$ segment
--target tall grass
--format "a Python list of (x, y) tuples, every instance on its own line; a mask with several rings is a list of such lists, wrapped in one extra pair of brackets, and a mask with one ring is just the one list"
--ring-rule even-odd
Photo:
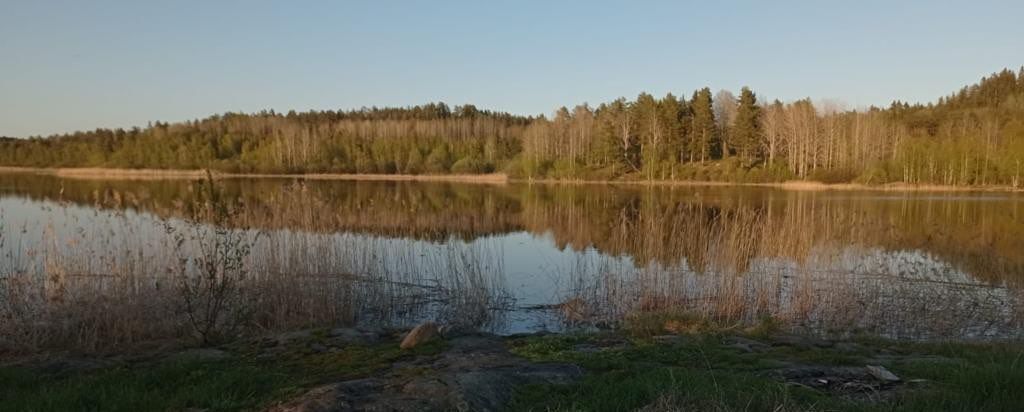
[[(263, 231), (245, 227), (243, 205), (218, 198), (214, 191), (200, 202), (179, 205), (187, 219), (156, 219), (124, 209), (88, 214), (69, 204), (49, 204), (51, 220), (26, 229), (19, 240), (34, 245), (32, 250), (20, 249), (0, 235), (0, 249), (5, 255), (0, 273), (0, 354), (57, 350), (95, 351), (193, 337), (202, 343), (213, 343), (241, 336), (300, 328), (359, 325), (401, 326), (427, 319), (440, 320), (468, 328), (487, 328), (501, 322), (500, 313), (509, 303), (501, 266), (493, 264), (495, 253), (485, 241), (471, 244), (452, 239), (440, 244), (420, 241), (410, 246), (389, 238), (283, 230)], [(29, 233), (38, 233), (39, 239), (27, 239)], [(199, 185), (195, 190), (213, 190)]]
[[(767, 192), (765, 199), (700, 190), (526, 186), (491, 188), (443, 184), (353, 183), (338, 185), (258, 180), (247, 190), (237, 181), (217, 182), (215, 195), (208, 186), (177, 182), (111, 183), (113, 188), (79, 182), (57, 195), (34, 196), (31, 205), (42, 217), (0, 231), (0, 346), (8, 351), (72, 349), (93, 350), (192, 336), (207, 341), (300, 328), (358, 325), (405, 326), (428, 318), (461, 328), (504, 329), (514, 303), (501, 242), (488, 235), (522, 230), (533, 236), (549, 236), (572, 262), (554, 274), (551, 303), (572, 302), (557, 310), (567, 325), (620, 326), (632, 319), (656, 313), (723, 327), (746, 327), (769, 320), (786, 328), (832, 334), (866, 332), (900, 338), (991, 338), (1019, 334), (1024, 319), (1020, 291), (1010, 286), (1021, 254), (1012, 248), (1019, 240), (989, 226), (981, 239), (1002, 248), (994, 265), (982, 260), (975, 244), (963, 260), (947, 246), (965, 239), (964, 235), (932, 228), (927, 236), (909, 229), (899, 216), (937, 222), (953, 219), (958, 227), (974, 217), (996, 214), (975, 204), (950, 205), (908, 201), (877, 203), (882, 210), (844, 200), (818, 199), (819, 194)], [(34, 193), (32, 181), (17, 184), (19, 192)], [(931, 236), (941, 239), (942, 247), (932, 249)]]
[(979, 282), (950, 264), (919, 252), (893, 252), (859, 246), (855, 227), (843, 228), (842, 242), (819, 238), (814, 228), (806, 228), (743, 208), (704, 220), (662, 220), (666, 228), (683, 241), (651, 242), (662, 229), (651, 229), (646, 236), (618, 237), (622, 248), (647, 247), (651, 253), (670, 255), (663, 248), (679, 247), (677, 263), (654, 260), (634, 262), (609, 257), (577, 262), (565, 275), (572, 278), (559, 300), (572, 303), (573, 309), (565, 318), (566, 323), (619, 326), (641, 316), (673, 322), (675, 330), (681, 320), (694, 327), (749, 328), (768, 321), (789, 329), (828, 335), (873, 334), (905, 339), (979, 339), (1020, 337), (1022, 296), (1010, 288)]

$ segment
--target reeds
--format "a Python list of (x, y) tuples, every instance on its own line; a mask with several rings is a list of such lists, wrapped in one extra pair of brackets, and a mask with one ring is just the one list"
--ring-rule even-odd
[[(1024, 303), (1012, 289), (980, 282), (948, 263), (917, 251), (895, 252), (860, 246), (856, 240), (857, 228), (836, 221), (837, 227), (826, 228), (843, 234), (832, 243), (815, 232), (823, 228), (807, 228), (777, 220), (755, 210), (741, 209), (728, 213), (719, 213), (706, 220), (693, 219), (677, 222), (663, 221), (683, 242), (668, 241), (657, 246), (683, 248), (680, 261), (667, 263), (657, 260), (634, 262), (606, 256), (577, 263), (565, 275), (573, 279), (558, 300), (586, 308), (563, 318), (570, 326), (582, 323), (614, 327), (643, 314), (670, 314), (724, 328), (749, 328), (767, 320), (793, 330), (830, 335), (863, 333), (903, 339), (983, 339), (1016, 337), (1021, 332), (1017, 310)], [(622, 241), (650, 243), (650, 238), (658, 238), (657, 232), (647, 232), (647, 238), (621, 237)]]
[[(36, 196), (27, 210), (37, 210), (42, 219), (21, 219), (17, 227), (3, 226), (3, 206), (0, 211), (0, 347), (13, 351), (74, 349), (93, 350), (206, 335), (200, 325), (214, 325), (219, 338), (297, 329), (345, 325), (404, 326), (424, 320), (437, 320), (454, 327), (507, 330), (510, 311), (517, 310), (500, 238), (491, 234), (523, 231), (535, 238), (548, 235), (570, 260), (553, 274), (550, 301), (528, 303), (559, 310), (537, 313), (536, 327), (562, 328), (583, 324), (614, 327), (637, 315), (671, 313), (724, 327), (750, 327), (768, 319), (784, 327), (828, 334), (870, 333), (903, 338), (984, 338), (1013, 336), (1023, 329), (1020, 289), (1008, 287), (1019, 264), (1016, 236), (999, 236), (997, 212), (974, 204), (933, 210), (929, 203), (902, 201), (866, 206), (812, 192), (768, 192), (765, 199), (693, 189), (568, 186), (493, 187), (431, 183), (350, 182), (338, 185), (258, 180), (250, 187), (231, 180), (217, 182), (230, 212), (220, 218), (210, 210), (214, 203), (198, 184), (182, 190), (183, 182), (130, 182), (142, 189), (124, 190), (126, 181), (93, 186), (80, 182), (55, 196)], [(989, 262), (974, 244), (966, 252), (952, 249), (965, 235), (935, 227), (918, 232), (896, 217), (905, 215), (911, 220), (948, 221), (964, 226), (975, 220), (986, 226), (981, 239), (997, 249)], [(223, 288), (222, 313), (196, 318), (188, 315), (211, 301), (205, 291)], [(565, 324), (545, 325), (552, 312)], [(37, 186), (26, 180), (20, 190), (28, 191)], [(74, 204), (63, 196), (89, 199)], [(0, 198), (0, 202), (19, 202), (21, 198)]]
[[(128, 211), (98, 212), (88, 215), (68, 205), (52, 204), (52, 220), (25, 231), (19, 239), (35, 248), (24, 251), (8, 243), (8, 236), (0, 236), (0, 249), (5, 255), (0, 277), (0, 354), (56, 350), (108, 350), (155, 341), (174, 341), (193, 337), (206, 344), (245, 335), (304, 328), (347, 326), (362, 324), (376, 327), (405, 326), (425, 319), (440, 320), (466, 328), (487, 328), (501, 321), (500, 314), (509, 301), (500, 264), (495, 264), (495, 253), (486, 242), (466, 243), (453, 238), (443, 243), (420, 242), (406, 243), (382, 237), (247, 229), (238, 222), (220, 221), (213, 225), (202, 219), (156, 219)], [(235, 219), (242, 214), (232, 212), (217, 219)], [(31, 232), (40, 238), (26, 239)]]

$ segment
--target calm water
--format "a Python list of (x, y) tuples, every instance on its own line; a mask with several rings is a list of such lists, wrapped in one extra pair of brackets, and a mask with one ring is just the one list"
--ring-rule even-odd
[[(252, 235), (253, 247), (248, 262), (255, 275), (308, 285), (299, 299), (360, 300), (348, 316), (354, 322), (410, 323), (425, 318), (459, 319), (476, 304), (480, 327), (501, 332), (609, 326), (638, 312), (682, 308), (715, 319), (743, 324), (771, 315), (793, 328), (825, 333), (875, 333), (898, 338), (943, 338), (966, 339), (1020, 336), (1024, 315), (1024, 200), (1020, 195), (981, 193), (803, 192), (763, 188), (572, 185), (486, 185), (443, 183), (314, 181), (291, 179), (230, 179), (217, 182), (224, 197), (241, 202), (240, 213), (225, 225)], [(159, 288), (159, 281), (147, 278), (170, 265), (168, 227), (183, 225), (200, 191), (196, 182), (177, 180), (145, 181), (66, 180), (54, 176), (0, 175), (0, 277), (38, 277), (46, 292), (75, 297)], [(340, 274), (366, 276), (392, 285), (384, 289), (319, 293), (337, 285), (319, 282)], [(133, 277), (129, 289), (109, 286), (111, 274)]]

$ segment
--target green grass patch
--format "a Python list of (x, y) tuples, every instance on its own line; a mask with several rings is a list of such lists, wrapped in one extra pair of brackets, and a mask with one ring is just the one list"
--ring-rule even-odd
[(121, 368), (70, 376), (52, 376), (28, 370), (7, 368), (0, 369), (0, 402), (5, 410), (20, 411), (149, 411), (184, 410), (190, 408), (207, 409), (211, 411), (230, 411), (250, 409), (289, 392), (299, 382), (294, 376), (281, 368), (254, 362), (225, 360), (212, 362), (191, 361), (162, 363), (151, 367)]
[[(582, 366), (587, 372), (584, 379), (572, 385), (536, 385), (519, 388), (510, 409), (520, 411), (612, 411), (642, 408), (649, 410), (718, 410), (769, 411), (784, 410), (887, 411), (983, 410), (1014, 411), (1024, 404), (1024, 350), (1020, 344), (919, 344), (894, 342), (881, 339), (859, 340), (857, 347), (810, 347), (776, 346), (752, 353), (728, 347), (728, 335), (684, 335), (670, 343), (633, 337), (627, 345), (587, 351), (576, 350), (578, 345), (593, 344), (607, 338), (596, 336), (545, 336), (514, 340), (510, 344), (515, 353), (538, 362), (570, 362)], [(873, 400), (866, 396), (850, 397), (790, 384), (771, 378), (768, 370), (793, 365), (856, 366), (879, 363), (880, 360), (905, 380), (922, 379), (926, 381), (906, 384), (889, 395)]]
[(176, 411), (192, 408), (211, 411), (257, 410), (276, 400), (285, 399), (319, 383), (363, 377), (404, 358), (435, 353), (444, 349), (444, 342), (433, 342), (411, 351), (401, 351), (395, 341), (371, 346), (348, 346), (336, 352), (310, 353), (299, 345), (273, 357), (258, 357), (256, 351), (220, 360), (167, 360), (88, 372), (55, 375), (24, 368), (0, 368), (0, 410), (23, 411)]

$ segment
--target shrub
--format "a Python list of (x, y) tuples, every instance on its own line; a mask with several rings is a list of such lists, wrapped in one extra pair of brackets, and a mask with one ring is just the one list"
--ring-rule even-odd
[(404, 169), (404, 173), (413, 174), (418, 174), (423, 171), (424, 163), (424, 159), (418, 148), (413, 147), (410, 152)]
[(483, 161), (473, 156), (467, 156), (455, 162), (451, 167), (451, 172), (459, 174), (470, 174), (485, 173), (489, 166)]
[(813, 169), (808, 176), (809, 180), (817, 181), (823, 183), (829, 184), (840, 183), (848, 183), (853, 181), (857, 176), (855, 171), (848, 169)]
[[(244, 230), (230, 229), (228, 223), (233, 220), (238, 209), (221, 194), (209, 173), (206, 183), (198, 192), (204, 199), (193, 206), (187, 228), (179, 231), (169, 224), (166, 229), (175, 239), (175, 252), (179, 257), (177, 267), (171, 268), (177, 276), (177, 310), (184, 318), (187, 326), (204, 345), (215, 344), (232, 338), (248, 323), (250, 309), (247, 300), (252, 298), (242, 286), (249, 274), (246, 262), (253, 243)], [(207, 228), (206, 221), (213, 223)]]
[(424, 171), (431, 173), (447, 173), (450, 169), (450, 154), (446, 144), (440, 144), (433, 149), (425, 160)]
[(881, 184), (888, 183), (890, 179), (887, 171), (883, 168), (875, 166), (867, 169), (856, 178), (855, 182), (863, 184)]

